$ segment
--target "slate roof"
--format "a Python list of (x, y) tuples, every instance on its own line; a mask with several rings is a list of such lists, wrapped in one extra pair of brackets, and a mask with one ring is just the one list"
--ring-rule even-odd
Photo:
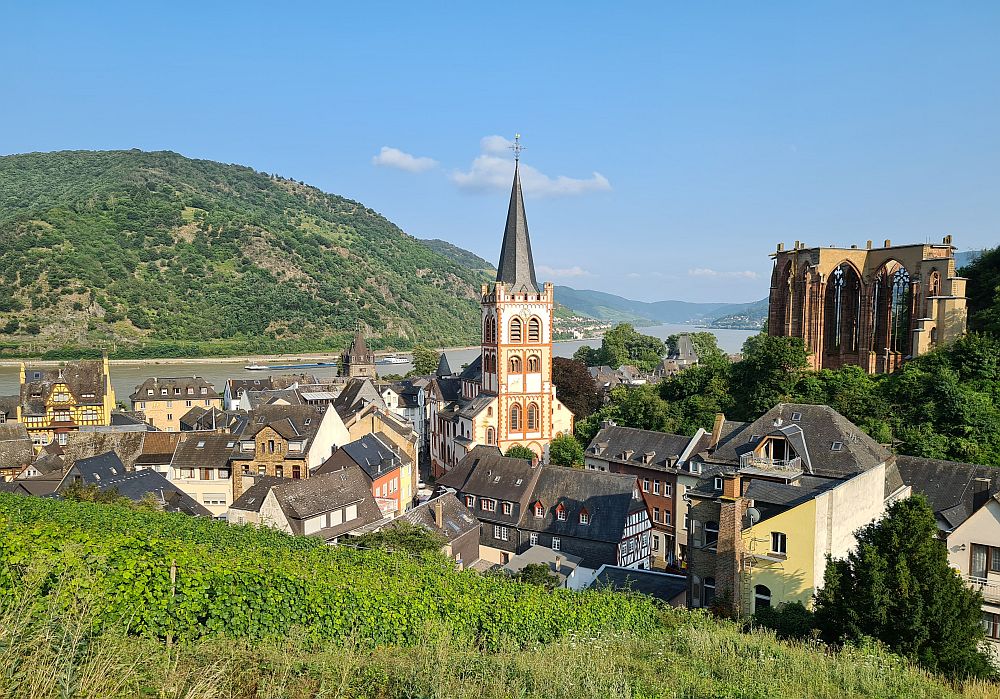
[(462, 371), (458, 377), (462, 380), (480, 383), (482, 379), (482, 355), (480, 354), (470, 363)]
[[(55, 385), (61, 381), (65, 383), (78, 404), (95, 405), (103, 405), (108, 380), (104, 372), (103, 360), (82, 360), (68, 363), (58, 368), (25, 368), (25, 383), (21, 386), (20, 401), (23, 413), (27, 415), (42, 415), (45, 411), (45, 403)], [(93, 398), (83, 398), (83, 394), (93, 394)]]
[(71, 468), (74, 474), (79, 476), (84, 484), (95, 484), (99, 486), (104, 481), (108, 481), (127, 473), (126, 467), (115, 452), (107, 452), (98, 455), (77, 460)]
[(281, 404), (282, 401), (289, 405), (303, 405), (304, 401), (299, 393), (296, 389), (271, 389), (260, 391), (249, 391), (245, 394), (252, 410), (262, 406)]
[(356, 503), (358, 511), (358, 518), (333, 527), (321, 529), (313, 535), (326, 539), (330, 539), (380, 520), (384, 517), (371, 492), (370, 483), (359, 467), (352, 467), (335, 473), (319, 475), (300, 480), (282, 479), (281, 483), (272, 485), (271, 489), (296, 534), (303, 534), (302, 520)]
[(5, 416), (9, 420), (13, 420), (16, 416), (17, 406), (20, 400), (20, 396), (18, 395), (6, 396), (0, 395), (0, 415)]
[(504, 233), (496, 280), (505, 283), (509, 293), (538, 293), (538, 284), (536, 279), (519, 175), (519, 166), (516, 161), (510, 201)]
[(382, 395), (369, 378), (355, 378), (348, 381), (346, 385), (332, 405), (344, 420), (358, 412), (366, 406), (372, 404), (382, 408), (386, 407)]
[(452, 372), (446, 355), (443, 351), (440, 355), (438, 365), (436, 372), (436, 376), (440, 378), (451, 376)]
[[(444, 536), (448, 542), (452, 542), (467, 533), (474, 530), (478, 531), (480, 526), (479, 522), (471, 511), (463, 505), (459, 499), (452, 493), (444, 493), (400, 515), (397, 519), (422, 527)], [(441, 504), (442, 522), (436, 521), (436, 504)]]
[(496, 401), (496, 395), (491, 393), (481, 392), (474, 399), (467, 401), (463, 401), (457, 412), (461, 417), (472, 419), (484, 411)]
[(299, 453), (291, 452), (286, 454), (286, 458), (305, 458), (324, 416), (325, 409), (307, 405), (269, 405), (261, 406), (250, 413), (246, 428), (241, 436), (245, 439), (252, 437), (266, 427), (270, 427), (287, 440), (300, 440), (304, 442), (303, 450)]
[(378, 433), (366, 435), (341, 447), (316, 469), (315, 474), (335, 473), (352, 465), (359, 465), (372, 482), (400, 468), (411, 461), (409, 457), (394, 447), (387, 437)]
[[(616, 543), (622, 539), (628, 514), (645, 509), (644, 501), (633, 497), (636, 483), (636, 476), (554, 466), (544, 466), (532, 491), (528, 505), (522, 512), (519, 525), (522, 529), (569, 537)], [(543, 507), (543, 517), (536, 518), (532, 506), (539, 501)], [(566, 509), (566, 520), (558, 520), (557, 509), (560, 505)], [(589, 516), (589, 524), (581, 524), (579, 516), (584, 510)]]
[(31, 464), (33, 468), (43, 475), (57, 476), (61, 479), (65, 464), (63, 457), (57, 454), (47, 452), (43, 450)]
[(254, 391), (269, 390), (274, 388), (272, 377), (265, 378), (245, 379), (228, 379), (227, 382), (230, 396), (234, 398), (238, 398), (244, 393), (248, 391)]
[[(783, 403), (774, 407), (757, 420), (741, 428), (734, 429), (716, 448), (707, 460), (711, 462), (739, 465), (741, 454), (747, 452), (765, 436), (780, 433), (788, 439), (805, 463), (807, 455), (811, 474), (834, 478), (847, 478), (875, 467), (891, 458), (892, 454), (830, 406)], [(834, 452), (832, 448), (835, 442), (841, 443), (841, 450)]]
[(671, 359), (687, 362), (697, 362), (699, 358), (688, 333), (683, 333), (678, 336), (676, 344), (676, 349), (667, 355)]
[[(586, 456), (607, 461), (635, 466), (660, 470), (673, 469), (678, 459), (691, 441), (692, 437), (611, 425), (600, 429), (586, 449)], [(626, 458), (628, 451), (632, 453)]]
[(438, 378), (434, 383), (440, 394), (440, 399), (444, 401), (452, 401), (459, 400), (462, 394), (461, 389), (461, 379), (457, 378)]
[(345, 353), (345, 356), (349, 357), (352, 363), (371, 363), (373, 356), (367, 345), (363, 332), (359, 329), (356, 333), (348, 349)]
[(210, 468), (223, 469), (228, 468), (229, 459), (238, 448), (238, 437), (228, 434), (202, 433), (187, 433), (176, 447), (170, 464), (172, 468)]
[(182, 431), (210, 431), (223, 430), (235, 434), (242, 434), (247, 425), (249, 413), (242, 410), (220, 410), (215, 407), (207, 409), (195, 406), (180, 418), (180, 426)]
[(803, 475), (793, 483), (782, 483), (760, 479), (753, 479), (747, 486), (744, 492), (745, 497), (754, 501), (754, 506), (762, 513), (762, 519), (767, 519), (802, 504), (839, 485), (844, 481), (838, 479), (820, 478)]
[[(205, 399), (212, 399), (221, 397), (214, 386), (202, 377), (193, 376), (189, 377), (155, 377), (147, 379), (134, 390), (130, 397), (131, 401), (163, 401)], [(163, 389), (167, 389), (167, 395), (162, 394)], [(206, 393), (200, 393), (204, 387)], [(188, 392), (189, 388), (192, 392)]]
[[(503, 569), (513, 574), (520, 573), (526, 566), (534, 564), (547, 566), (551, 572), (559, 577), (560, 584), (580, 567), (584, 558), (561, 551), (556, 551), (550, 548), (539, 545), (532, 545), (523, 552), (514, 556), (504, 565)], [(559, 561), (558, 568), (556, 562), (557, 557)]]
[(245, 511), (259, 512), (262, 505), (272, 486), (283, 482), (285, 479), (274, 476), (255, 476), (254, 483), (248, 488), (231, 504), (229, 509), (235, 509)]
[(975, 510), (976, 479), (987, 479), (989, 483), (986, 490), (987, 495), (1000, 492), (1000, 469), (980, 465), (901, 455), (897, 455), (896, 460), (902, 481), (911, 487), (913, 494), (921, 493), (926, 496), (932, 508), (948, 530), (955, 528), (971, 516)]
[(590, 586), (596, 588), (607, 587), (620, 592), (630, 591), (648, 595), (665, 602), (669, 603), (686, 594), (687, 584), (686, 576), (663, 573), (652, 571), (631, 569), (606, 565), (601, 568)]
[(35, 458), (35, 454), (31, 439), (25, 426), (21, 422), (9, 421), (0, 424), (0, 469), (20, 469), (31, 463)]
[(133, 465), (158, 465), (169, 464), (183, 435), (177, 432), (146, 432), (143, 438), (140, 452), (134, 460)]
[(468, 494), (477, 496), (477, 514), (479, 498), (487, 498), (519, 504), (510, 515), (504, 515), (499, 504), (494, 512), (482, 514), (491, 521), (504, 522), (516, 527), (520, 513), (527, 505), (536, 482), (542, 470), (540, 466), (533, 466), (526, 460), (503, 456), (496, 446), (477, 445), (452, 469), (435, 481), (438, 487), (453, 488), (464, 495)]
[[(115, 469), (121, 464), (120, 460), (107, 458), (108, 454), (85, 460), (84, 466), (80, 469), (86, 483), (93, 483), (102, 491), (116, 490), (119, 495), (135, 502), (141, 501), (146, 495), (151, 494), (159, 501), (164, 511), (181, 513), (193, 516), (212, 517), (212, 512), (159, 473), (151, 470), (112, 473), (111, 469)], [(102, 475), (99, 480), (95, 478), (95, 474)], [(82, 462), (77, 462), (78, 469)]]

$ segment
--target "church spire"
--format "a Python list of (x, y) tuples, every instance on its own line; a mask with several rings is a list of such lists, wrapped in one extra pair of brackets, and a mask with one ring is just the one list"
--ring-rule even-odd
[(497, 281), (505, 283), (512, 293), (538, 293), (538, 285), (536, 279), (519, 175), (519, 156), (522, 149), (518, 135), (512, 148), (515, 153), (515, 172), (498, 269)]

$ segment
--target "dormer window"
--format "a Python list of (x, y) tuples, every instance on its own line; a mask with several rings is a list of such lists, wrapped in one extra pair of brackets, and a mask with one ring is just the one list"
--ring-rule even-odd
[(589, 525), (590, 521), (590, 517), (589, 513), (585, 510), (581, 510), (579, 517), (579, 523), (582, 525)]
[(200, 390), (200, 394), (203, 395), (207, 395), (207, 387), (201, 387)]
[(466, 506), (469, 508), (473, 508), (475, 504), (475, 496), (473, 495), (467, 495), (465, 499)]
[(509, 502), (502, 502), (502, 511), (504, 515), (511, 515), (513, 508), (513, 504)]
[(147, 389), (147, 395), (150, 396), (154, 395), (154, 393), (153, 389)]
[(194, 390), (193, 387), (187, 387), (186, 391), (188, 395), (192, 395), (194, 394)]
[(483, 511), (488, 512), (496, 512), (496, 500), (483, 498), (481, 501), (481, 507)]
[(168, 392), (169, 391), (165, 388), (164, 388), (162, 389), (161, 390), (161, 396), (167, 396)]
[(533, 507), (533, 513), (535, 518), (542, 518), (544, 515), (544, 507), (540, 502), (536, 502)]
[(200, 441), (196, 444), (196, 448), (201, 449), (203, 449), (205, 446), (205, 441)]
[(719, 491), (723, 490), (723, 478), (719, 477), (715, 477), (713, 482), (713, 486), (714, 490)]
[(556, 511), (557, 520), (562, 521), (566, 521), (567, 515), (566, 508), (561, 504), (557, 506)]
[(181, 394), (181, 390), (179, 387), (175, 387), (174, 390), (174, 395), (179, 395)]

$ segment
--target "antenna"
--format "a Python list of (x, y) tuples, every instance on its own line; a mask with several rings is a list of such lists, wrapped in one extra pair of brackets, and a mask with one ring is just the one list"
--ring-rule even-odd
[(757, 508), (753, 507), (748, 507), (746, 513), (751, 525), (752, 526), (758, 522), (761, 518), (761, 513)]
[(525, 148), (520, 142), (520, 134), (516, 132), (514, 142), (509, 148), (514, 152), (515, 158), (515, 162), (518, 162), (521, 153)]

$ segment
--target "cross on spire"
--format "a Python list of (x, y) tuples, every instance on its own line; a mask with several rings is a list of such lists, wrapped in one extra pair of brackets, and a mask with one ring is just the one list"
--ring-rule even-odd
[(520, 135), (518, 132), (515, 136), (514, 142), (509, 148), (514, 152), (515, 158), (515, 162), (519, 162), (519, 157), (521, 153), (525, 148), (520, 142)]

